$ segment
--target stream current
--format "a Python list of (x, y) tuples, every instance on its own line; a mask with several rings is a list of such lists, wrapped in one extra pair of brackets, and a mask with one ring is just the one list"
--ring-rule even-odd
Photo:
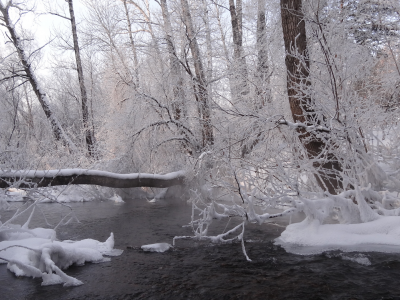
[[(301, 256), (288, 253), (280, 247), (273, 245), (273, 241), (285, 228), (269, 224), (260, 225), (250, 224), (246, 227), (245, 236), (247, 254), (253, 261), (247, 262), (243, 254), (240, 243), (218, 245), (190, 240), (177, 240), (175, 248), (164, 253), (151, 253), (140, 251), (140, 245), (162, 242), (172, 243), (173, 236), (191, 235), (191, 228), (181, 226), (189, 224), (191, 213), (191, 206), (185, 203), (162, 201), (151, 203), (144, 199), (132, 199), (120, 204), (116, 204), (110, 201), (98, 201), (69, 204), (74, 210), (81, 223), (76, 222), (57, 228), (57, 237), (62, 240), (66, 239), (77, 240), (89, 238), (105, 241), (113, 231), (115, 238), (115, 248), (125, 250), (120, 257), (112, 257), (110, 262), (80, 266), (71, 266), (66, 273), (84, 282), (83, 286), (65, 288), (61, 285), (41, 287), (41, 280), (24, 277), (17, 277), (7, 269), (5, 264), (0, 264), (0, 299), (47, 299), (196, 299), (400, 299), (400, 254), (327, 252), (317, 255)], [(40, 206), (50, 224), (55, 224), (70, 210), (58, 204), (41, 204)], [(226, 229), (226, 221), (216, 221), (211, 234), (221, 233)], [(37, 213), (31, 227), (44, 226), (43, 217)], [(234, 221), (227, 227), (232, 228)], [(3, 220), (9, 219), (4, 215)]]

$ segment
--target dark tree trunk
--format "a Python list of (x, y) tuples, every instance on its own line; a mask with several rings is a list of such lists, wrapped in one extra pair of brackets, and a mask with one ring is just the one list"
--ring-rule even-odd
[(189, 39), (190, 47), (194, 62), (194, 66), (196, 77), (195, 79), (196, 83), (196, 97), (198, 102), (200, 117), (202, 125), (202, 131), (203, 147), (211, 146), (214, 142), (213, 132), (213, 128), (211, 124), (211, 109), (209, 105), (208, 98), (208, 93), (204, 70), (202, 62), (201, 57), (200, 51), (191, 17), (189, 5), (187, 0), (181, 0), (183, 15), (184, 22), (186, 27), (187, 33)]
[(94, 146), (95, 142), (94, 134), (93, 130), (89, 127), (89, 119), (88, 100), (87, 93), (84, 81), (84, 77), (81, 58), (80, 53), (80, 48), (78, 43), (78, 39), (74, 11), (73, 4), (73, 0), (68, 0), (69, 9), (73, 40), (77, 69), (79, 83), (81, 95), (81, 99), (82, 119), (84, 129), (85, 139), (89, 155), (94, 158), (95, 152)]
[[(310, 63), (307, 48), (307, 44), (305, 22), (303, 17), (302, 4), (302, 0), (281, 0), (281, 14), (283, 31), (286, 54), (285, 61), (287, 69), (287, 87), (290, 106), (294, 122), (299, 122), (312, 125), (321, 121), (314, 110), (314, 106), (310, 95), (305, 91), (311, 84), (309, 77), (309, 69)], [(327, 190), (334, 195), (342, 186), (341, 181), (339, 177), (339, 173), (342, 169), (340, 164), (332, 153), (322, 154), (327, 146), (321, 138), (307, 132), (303, 129), (299, 129), (299, 137), (305, 148), (309, 159), (314, 159), (319, 157), (318, 161), (323, 160), (327, 162), (314, 162), (313, 165), (317, 170), (316, 178), (322, 189)]]
[(65, 146), (69, 147), (70, 151), (75, 150), (75, 146), (72, 141), (68, 138), (61, 125), (58, 121), (51, 109), (49, 99), (47, 95), (36, 78), (35, 74), (28, 57), (25, 52), (21, 44), (21, 40), (16, 32), (15, 27), (10, 18), (9, 14), (9, 10), (11, 3), (10, 1), (7, 5), (3, 5), (0, 1), (0, 11), (3, 16), (4, 23), (8, 30), (9, 31), (11, 40), (15, 47), (17, 51), (18, 56), (23, 68), (27, 78), (34, 92), (37, 97), (42, 108), (46, 116), (50, 123), (55, 139), (62, 142)]

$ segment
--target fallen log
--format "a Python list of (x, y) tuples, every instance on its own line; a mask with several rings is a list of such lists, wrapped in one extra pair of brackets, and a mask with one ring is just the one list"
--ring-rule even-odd
[(183, 185), (185, 180), (185, 171), (180, 171), (174, 172), (163, 175), (155, 174), (141, 173), (121, 174), (97, 170), (79, 169), (60, 169), (56, 170), (20, 170), (0, 171), (0, 188), (15, 187), (24, 188), (43, 187), (74, 184), (72, 185), (97, 185), (106, 187), (117, 188), (151, 187), (162, 188), (178, 185)]

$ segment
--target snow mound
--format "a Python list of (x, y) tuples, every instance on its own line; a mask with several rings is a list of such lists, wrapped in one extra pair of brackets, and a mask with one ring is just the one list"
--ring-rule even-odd
[(122, 197), (116, 194), (113, 195), (113, 196), (108, 199), (116, 203), (124, 203), (123, 199), (121, 198)]
[(310, 254), (316, 254), (331, 250), (341, 250), (346, 252), (355, 251), (369, 252), (373, 251), (395, 253), (400, 253), (400, 217), (396, 216), (378, 216), (377, 219), (365, 223), (349, 224), (320, 224), (319, 220), (306, 218), (303, 222), (292, 224), (287, 226), (286, 230), (282, 232), (281, 236), (275, 240), (275, 244), (280, 245), (287, 251), (292, 253), (305, 255)]
[(8, 188), (5, 192), (6, 197), (5, 198), (6, 201), (9, 202), (21, 202), (26, 200), (23, 198), (27, 197), (27, 195), (26, 191), (20, 189), (14, 188)]
[[(65, 286), (75, 286), (83, 284), (80, 280), (69, 276), (62, 271), (74, 264), (79, 265), (83, 265), (87, 262), (98, 263), (111, 260), (102, 255), (114, 256), (122, 254), (123, 250), (114, 249), (114, 236), (112, 232), (110, 236), (105, 242), (101, 242), (91, 239), (86, 239), (79, 241), (55, 241), (55, 233), (47, 229), (32, 229), (12, 228), (7, 231), (14, 231), (15, 234), (10, 235), (10, 239), (6, 239), (7, 235), (3, 234), (3, 239), (0, 243), (0, 263), (8, 263), (7, 268), (17, 276), (38, 277), (42, 277), (42, 285), (47, 285), (62, 284)], [(22, 234), (27, 234), (29, 238)], [(3, 229), (0, 233), (3, 233)]]
[(154, 252), (164, 252), (168, 250), (173, 247), (173, 246), (167, 243), (156, 243), (154, 244), (150, 244), (141, 246), (141, 248), (143, 251)]

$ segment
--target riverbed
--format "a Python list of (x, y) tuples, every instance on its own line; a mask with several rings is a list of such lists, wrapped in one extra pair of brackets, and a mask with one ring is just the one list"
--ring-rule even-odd
[[(115, 248), (125, 250), (121, 256), (113, 257), (110, 262), (71, 267), (66, 273), (84, 282), (82, 286), (65, 288), (61, 285), (41, 287), (41, 279), (17, 277), (7, 269), (5, 264), (0, 265), (0, 299), (266, 299), (400, 299), (400, 255), (380, 253), (355, 253), (328, 252), (317, 255), (303, 256), (286, 253), (284, 249), (273, 244), (273, 240), (283, 231), (283, 221), (278, 220), (271, 224), (258, 225), (249, 224), (245, 231), (246, 249), (251, 262), (246, 261), (240, 243), (218, 245), (190, 240), (178, 240), (174, 248), (164, 253), (152, 253), (144, 252), (140, 249), (140, 245), (162, 242), (172, 243), (173, 236), (191, 235), (191, 227), (182, 227), (190, 222), (191, 206), (184, 201), (160, 201), (151, 204), (145, 199), (126, 199), (125, 203), (114, 203), (110, 201), (96, 201), (70, 204), (80, 222), (74, 222), (58, 228), (57, 233), (58, 238), (76, 240), (91, 238), (102, 241), (106, 240), (112, 231), (115, 236)], [(71, 209), (64, 206), (48, 203), (40, 206), (49, 224), (54, 225)], [(216, 234), (226, 230), (226, 221), (218, 221), (211, 231)], [(32, 226), (45, 226), (42, 215), (36, 214)], [(235, 225), (233, 219), (227, 227)]]

